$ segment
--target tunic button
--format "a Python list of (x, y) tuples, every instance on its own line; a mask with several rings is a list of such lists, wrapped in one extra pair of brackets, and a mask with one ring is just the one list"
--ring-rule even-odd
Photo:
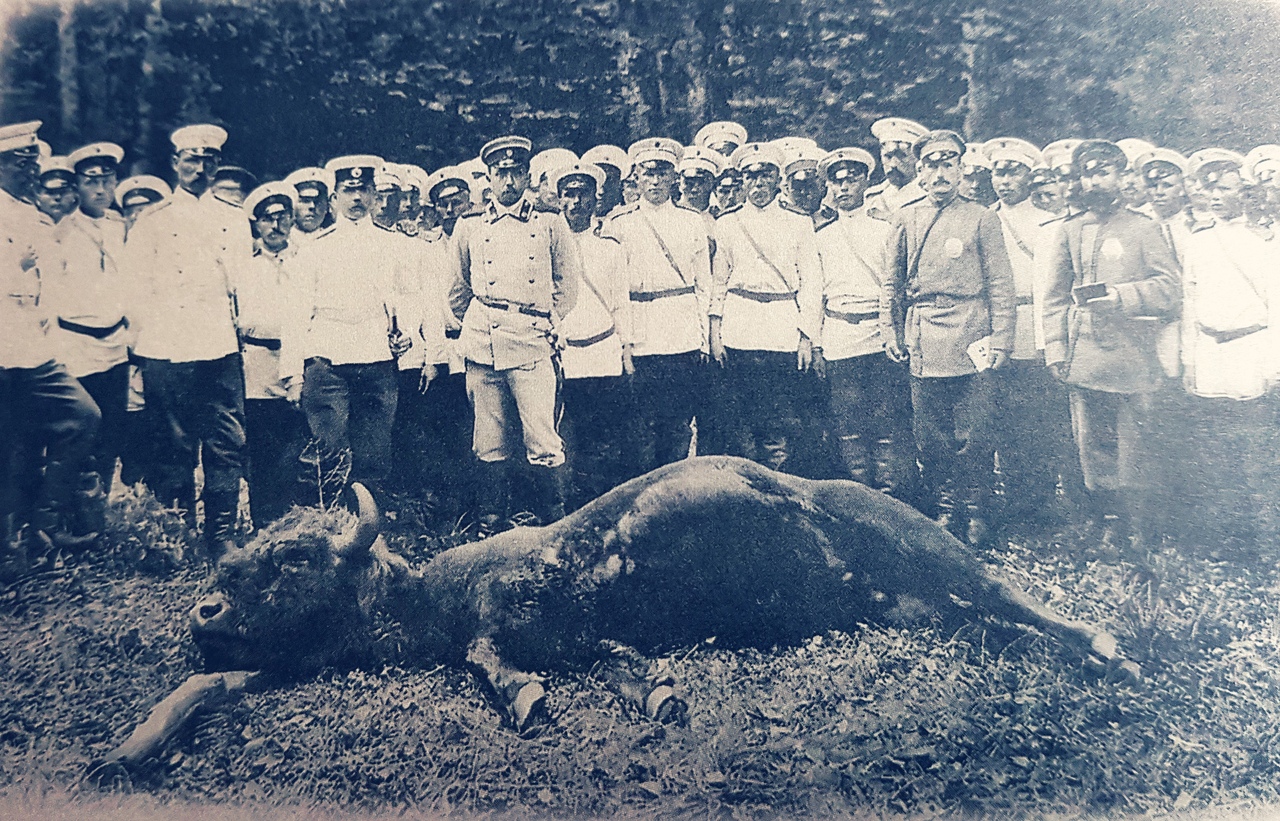
[(531, 261), (535, 259), (534, 255), (531, 255), (528, 257)]
[(496, 285), (496, 280), (490, 280), (489, 283), (492, 287), (492, 285)]
[(534, 278), (530, 278), (528, 283), (532, 285), (535, 284), (535, 280)]
[(490, 242), (490, 238), (487, 237), (483, 240), (487, 243)]

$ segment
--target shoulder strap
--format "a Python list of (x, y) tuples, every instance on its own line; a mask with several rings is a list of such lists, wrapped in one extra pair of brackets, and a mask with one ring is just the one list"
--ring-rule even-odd
[(785, 287), (793, 291), (798, 290), (787, 278), (775, 263), (766, 255), (761, 247), (751, 235), (743, 226), (738, 225), (739, 232), (749, 243), (757, 255), (780, 279)]
[(918, 273), (918, 269), (924, 245), (928, 237), (938, 220), (943, 209), (941, 208), (935, 208), (926, 227), (922, 233), (918, 244), (914, 250), (913, 256), (910, 247), (908, 248), (909, 260), (907, 276), (907, 281), (910, 282)]
[(1012, 221), (1012, 219), (1006, 216), (1007, 212), (1006, 209), (1000, 208), (997, 212), (1005, 229), (1013, 239), (1015, 243), (1027, 258), (1034, 258), (1034, 252), (1027, 244), (1018, 233)]
[(641, 210), (636, 210), (639, 216), (657, 242), (660, 249), (671, 267), (685, 286), (689, 286), (689, 281), (680, 268), (670, 250), (646, 214)]

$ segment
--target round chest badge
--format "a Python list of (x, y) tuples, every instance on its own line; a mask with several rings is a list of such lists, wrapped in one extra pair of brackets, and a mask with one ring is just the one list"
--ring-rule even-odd
[(951, 237), (944, 242), (944, 250), (948, 257), (952, 259), (957, 259), (963, 254), (964, 248), (963, 242), (959, 238)]
[(1109, 260), (1115, 260), (1120, 258), (1123, 253), (1123, 246), (1119, 239), (1112, 237), (1108, 237), (1103, 243), (1101, 247), (1101, 251), (1104, 257)]

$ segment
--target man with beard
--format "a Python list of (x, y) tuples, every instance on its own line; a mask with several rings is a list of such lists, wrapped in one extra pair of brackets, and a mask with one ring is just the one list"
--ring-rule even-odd
[[(37, 210), (23, 199), (29, 195), (37, 173), (37, 133), (40, 121), (0, 126), (0, 230), (6, 241), (0, 244), (0, 477), (0, 545), (7, 550), (13, 535), (29, 522), (37, 551), (47, 542), (56, 547), (78, 548), (87, 545), (96, 534), (73, 535), (71, 512), (81, 464), (89, 456), (101, 415), (93, 400), (55, 358), (55, 351), (46, 336), (47, 309), (40, 304), (42, 262), (38, 250), (46, 245), (42, 237), (48, 229)], [(45, 451), (44, 471), (33, 488), (21, 488), (14, 470), (19, 452), (36, 452)], [(34, 490), (34, 499), (22, 499), (24, 490)]]
[(893, 231), (888, 223), (868, 217), (862, 209), (865, 192), (876, 160), (864, 149), (849, 147), (830, 152), (819, 162), (819, 170), (829, 182), (838, 217), (817, 228), (816, 241), (823, 277), (822, 359), (830, 389), (830, 411), (846, 476), (914, 505), (920, 501), (914, 449), (910, 438), (911, 410), (907, 368), (888, 359), (879, 323), (881, 291), (888, 276), (888, 243)]
[(508, 498), (509, 443), (518, 429), (522, 434), (526, 460), (531, 467), (535, 498), (533, 513), (540, 522), (549, 523), (563, 516), (562, 467), (565, 459), (563, 443), (556, 429), (558, 326), (576, 303), (582, 276), (581, 253), (562, 216), (537, 211), (525, 195), (529, 187), (531, 142), (521, 136), (507, 136), (486, 143), (479, 155), (488, 167), (493, 199), (484, 209), (459, 221), (452, 239), (452, 285), (449, 296), (450, 311), (462, 323), (461, 342), (466, 359), (467, 387), (474, 411), (473, 451), (481, 466), (481, 532), (492, 532), (499, 527)]
[(607, 230), (621, 242), (631, 310), (634, 370), (633, 385), (640, 452), (638, 469), (643, 472), (684, 458), (689, 454), (692, 418), (701, 409), (697, 398), (704, 393), (702, 369), (707, 346), (707, 313), (711, 289), (711, 240), (704, 218), (694, 210), (676, 206), (671, 200), (676, 183), (676, 166), (684, 150), (680, 143), (666, 138), (647, 138), (632, 144), (627, 152), (633, 163), (641, 197), (637, 203), (619, 210)]
[[(361, 482), (385, 502), (384, 483), (392, 457), (392, 429), (397, 402), (397, 370), (394, 360), (411, 350), (412, 342), (399, 325), (396, 298), (403, 282), (417, 275), (403, 249), (409, 239), (374, 224), (370, 215), (376, 202), (375, 175), (384, 160), (374, 155), (353, 155), (331, 159), (325, 167), (335, 181), (331, 198), (336, 221), (284, 263), (285, 275), (299, 294), (281, 342), (280, 377), (301, 386), (299, 399), (313, 437), (318, 441), (316, 501), (330, 506), (347, 483)], [(349, 474), (343, 475), (347, 451), (351, 454)]]
[(291, 172), (283, 182), (295, 186), (296, 196), (294, 214), (294, 229), (291, 233), (291, 243), (296, 246), (304, 244), (317, 236), (320, 230), (334, 224), (329, 205), (333, 186), (333, 176), (323, 168), (313, 167), (307, 167)]
[(917, 170), (915, 158), (912, 154), (912, 146), (930, 131), (918, 122), (902, 118), (890, 117), (876, 121), (871, 127), (872, 134), (880, 144), (880, 158), (885, 177), (884, 181), (867, 189), (865, 209), (869, 215), (878, 219), (887, 220), (897, 211), (923, 202), (927, 196), (916, 181)]
[(800, 376), (812, 367), (815, 346), (820, 348), (822, 274), (810, 216), (786, 209), (778, 199), (783, 161), (780, 151), (772, 144), (750, 143), (739, 148), (730, 161), (743, 172), (748, 203), (721, 215), (716, 224), (714, 278), (710, 310), (710, 349), (713, 360), (725, 367), (741, 440), (739, 454), (776, 470), (791, 469), (798, 423), (793, 402)]
[(976, 546), (985, 543), (991, 533), (986, 522), (991, 495), (996, 381), (1014, 346), (1015, 290), (999, 218), (986, 208), (958, 198), (964, 142), (954, 131), (928, 132), (913, 147), (927, 201), (901, 210), (892, 220), (891, 260), (882, 317), (887, 353), (894, 362), (909, 362), (915, 437), (931, 514), (954, 534)]
[(1000, 221), (1015, 288), (1015, 324), (1013, 349), (1002, 380), (1003, 418), (997, 446), (1005, 493), (1002, 524), (1009, 526), (1028, 525), (1032, 530), (1061, 523), (1062, 517), (1055, 499), (1060, 474), (1066, 491), (1072, 495), (1079, 487), (1071, 444), (1066, 392), (1049, 374), (1044, 364), (1041, 322), (1043, 289), (1037, 281), (1036, 257), (1046, 234), (1045, 224), (1051, 217), (1030, 202), (1031, 170), (1043, 161), (1039, 149), (1024, 140), (1006, 137), (989, 140), (982, 148), (992, 165), (991, 182), (998, 200), (992, 208)]
[(597, 196), (597, 217), (608, 218), (623, 204), (623, 180), (631, 176), (631, 163), (625, 150), (617, 146), (605, 144), (596, 146), (582, 155), (582, 162), (595, 164), (605, 173), (605, 181)]
[(1179, 268), (1155, 222), (1124, 207), (1120, 194), (1122, 174), (1128, 163), (1124, 153), (1113, 143), (1092, 139), (1077, 146), (1071, 159), (1080, 184), (1080, 204), (1087, 210), (1054, 224), (1053, 235), (1046, 245), (1045, 357), (1054, 377), (1068, 384), (1073, 430), (1095, 520), (1104, 524), (1102, 542), (1116, 549), (1128, 549), (1130, 533), (1135, 537), (1134, 549), (1146, 538), (1144, 523), (1143, 441), (1153, 394), (1164, 378), (1156, 354), (1156, 324), (1147, 317), (1174, 317), (1181, 299)]
[(628, 456), (623, 421), (631, 417), (623, 375), (632, 374), (630, 305), (620, 242), (603, 231), (603, 226), (596, 218), (596, 192), (605, 182), (605, 173), (592, 163), (577, 163), (551, 172), (547, 181), (560, 193), (564, 216), (580, 247), (583, 260), (583, 282), (575, 305), (559, 326), (565, 346), (561, 358), (564, 379), (562, 424), (573, 481), (567, 501), (570, 509), (576, 509), (628, 478), (625, 460)]
[(252, 519), (258, 529), (282, 516), (298, 499), (299, 460), (306, 441), (306, 418), (295, 404), (299, 394), (295, 376), (283, 377), (280, 368), (281, 339), (295, 301), (302, 298), (291, 282), (284, 265), (297, 253), (290, 240), (294, 218), (295, 186), (282, 182), (269, 182), (251, 192), (243, 205), (257, 237), (253, 258), (236, 283), (236, 297), (245, 376), (245, 418), (248, 464), (247, 477)]
[(137, 303), (127, 312), (136, 333), (134, 351), (141, 360), (148, 412), (159, 415), (164, 433), (150, 484), (160, 502), (185, 510), (189, 521), (194, 521), (195, 497), (194, 474), (198, 460), (203, 467), (204, 537), (211, 555), (217, 557), (233, 542), (244, 463), (244, 381), (232, 299), (233, 280), (252, 257), (253, 238), (242, 210), (215, 197), (211, 188), (227, 132), (214, 124), (181, 127), (171, 135), (174, 152), (171, 160), (178, 184), (171, 197), (143, 212), (127, 235), (125, 272), (136, 282)]

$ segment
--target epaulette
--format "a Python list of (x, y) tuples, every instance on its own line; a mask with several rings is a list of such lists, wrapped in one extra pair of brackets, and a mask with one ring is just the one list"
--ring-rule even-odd
[(608, 219), (612, 220), (628, 214), (636, 212), (640, 207), (639, 200), (629, 204), (621, 205), (616, 208), (608, 215)]
[(779, 205), (783, 210), (803, 216), (810, 219), (812, 215), (804, 211), (794, 204), (786, 200), (779, 200)]
[(242, 206), (224, 199), (215, 192), (212, 195), (212, 199), (216, 202), (229, 208), (235, 209), (237, 211), (243, 211)]
[(1249, 230), (1257, 236), (1265, 241), (1271, 241), (1274, 237), (1274, 232), (1267, 226), (1252, 222), (1247, 225)]
[(889, 184), (887, 180), (869, 187), (866, 192), (866, 197), (869, 197), (873, 195), (880, 194), (886, 190)]
[(112, 210), (106, 210), (103, 215), (106, 219), (117, 222), (126, 222), (122, 214)]
[(1137, 209), (1130, 206), (1125, 206), (1125, 210), (1132, 214), (1149, 221), (1156, 221), (1154, 217)]
[(736, 213), (743, 208), (743, 204), (738, 204), (729, 208), (721, 210), (719, 214), (715, 218), (718, 220), (730, 214)]
[(697, 209), (682, 202), (676, 202), (674, 204), (676, 208), (694, 213), (700, 214), (705, 213)]
[(885, 209), (876, 207), (870, 207), (865, 209), (864, 213), (869, 217), (882, 222), (889, 222), (893, 214)]
[(387, 227), (380, 224), (374, 221), (370, 221), (374, 226), (379, 229), (389, 233), (399, 233), (394, 227)]
[(173, 200), (167, 198), (162, 200), (149, 204), (144, 207), (135, 215), (134, 220), (135, 224), (141, 218), (145, 216), (149, 216), (159, 212), (171, 205)]
[(816, 233), (824, 228), (837, 222), (839, 217), (838, 212), (833, 209), (827, 209), (825, 206), (813, 215), (814, 229)]
[(1195, 233), (1211, 229), (1217, 224), (1215, 220), (1211, 218), (1207, 220), (1201, 220), (1193, 217), (1189, 217), (1187, 223), (1188, 232)]
[(1042, 222), (1038, 224), (1041, 227), (1045, 227), (1056, 223), (1065, 221), (1068, 218), (1069, 214), (1064, 214), (1060, 215), (1054, 215)]
[(418, 237), (421, 231), (419, 223), (409, 220), (399, 220), (395, 227), (398, 232), (412, 238)]
[(478, 218), (483, 216), (484, 212), (480, 210), (475, 210), (464, 213), (457, 218), (459, 219), (469, 219)]
[(336, 222), (335, 224), (324, 228), (317, 229), (311, 236), (311, 241), (317, 241), (334, 234), (336, 227)]
[(621, 244), (619, 239), (611, 234), (604, 232), (605, 226), (604, 218), (595, 219), (595, 223), (591, 231), (592, 235), (600, 239), (610, 240), (616, 243)]

